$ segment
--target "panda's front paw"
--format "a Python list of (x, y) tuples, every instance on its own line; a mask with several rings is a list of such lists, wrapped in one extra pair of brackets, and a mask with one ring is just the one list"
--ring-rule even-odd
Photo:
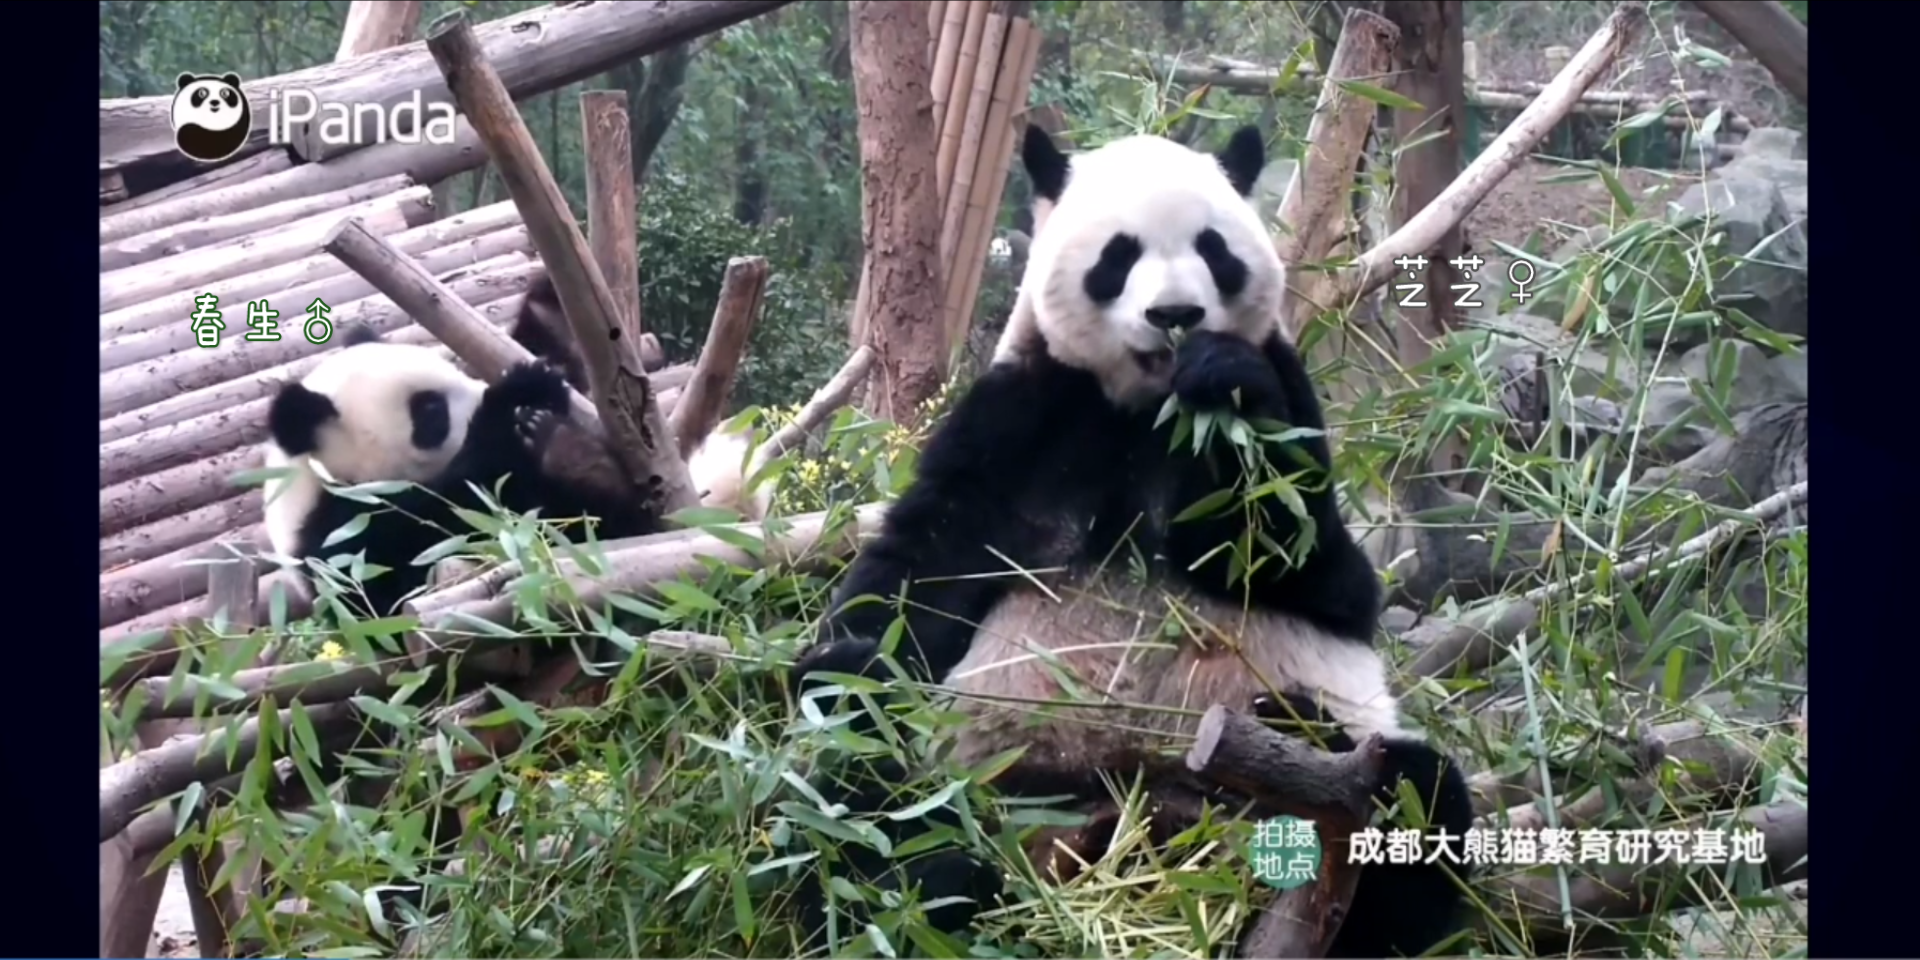
[(1234, 409), (1237, 391), (1239, 411), (1250, 413), (1270, 403), (1280, 393), (1277, 376), (1259, 348), (1242, 337), (1210, 331), (1197, 331), (1185, 336), (1176, 352), (1172, 382), (1173, 391), (1184, 405), (1199, 410)]
[(879, 655), (879, 644), (875, 640), (859, 637), (846, 637), (841, 639), (823, 640), (808, 648), (797, 660), (790, 672), (789, 688), (797, 696), (804, 694), (809, 688), (824, 685), (826, 681), (809, 681), (812, 674), (825, 672), (846, 674), (885, 680), (891, 676)]
[(559, 370), (541, 361), (516, 363), (502, 378), (488, 389), (487, 398), (515, 410), (523, 409), (542, 410), (557, 414), (567, 413), (569, 406), (568, 385)]
[(553, 411), (529, 406), (516, 407), (514, 414), (515, 437), (524, 452), (538, 461), (549, 447), (562, 421), (562, 417)]

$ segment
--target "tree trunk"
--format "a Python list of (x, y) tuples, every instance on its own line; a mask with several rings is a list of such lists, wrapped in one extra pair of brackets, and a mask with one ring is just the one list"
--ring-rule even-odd
[(925, 55), (930, 36), (923, 7), (917, 4), (851, 0), (852, 71), (857, 108), (862, 177), (865, 295), (856, 326), (878, 357), (864, 403), (871, 415), (905, 425), (917, 420), (921, 403), (936, 394), (944, 381), (946, 356), (939, 298), (943, 285), (937, 257), (940, 216), (933, 150), (936, 134), (932, 121), (930, 71)]
[[(1392, 110), (1393, 141), (1400, 146), (1421, 141), (1398, 156), (1395, 173), (1395, 192), (1390, 214), (1392, 230), (1404, 225), (1445, 190), (1460, 172), (1465, 110), (1463, 35), (1463, 4), (1458, 0), (1385, 0), (1380, 12), (1401, 30), (1393, 65), (1401, 94), (1421, 104), (1425, 110)], [(1464, 254), (1463, 236), (1457, 224), (1427, 256), (1425, 268), (1397, 274), (1389, 287), (1389, 302), (1395, 304), (1402, 318), (1396, 329), (1397, 354), (1403, 368), (1423, 362), (1431, 353), (1432, 343), (1459, 325), (1461, 314), (1453, 284), (1474, 281), (1448, 262)], [(1431, 468), (1441, 471), (1458, 470), (1464, 454), (1455, 438), (1443, 438)], [(1410, 297), (1402, 285), (1419, 284), (1422, 289)], [(1466, 299), (1485, 301), (1485, 294)], [(1425, 465), (1409, 465), (1418, 472)]]

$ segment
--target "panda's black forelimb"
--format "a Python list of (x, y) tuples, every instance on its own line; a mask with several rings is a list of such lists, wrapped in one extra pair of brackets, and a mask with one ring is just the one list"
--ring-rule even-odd
[(894, 657), (917, 679), (940, 679), (966, 654), (978, 623), (1012, 584), (1045, 555), (1050, 530), (1029, 518), (1055, 516), (1062, 512), (1033, 502), (1048, 489), (1089, 489), (1098, 484), (1079, 477), (1042, 478), (1040, 464), (1061, 463), (1073, 470), (1101, 471), (1113, 466), (1095, 446), (1105, 441), (1096, 418), (1110, 414), (1093, 378), (1042, 357), (1027, 365), (991, 367), (971, 386), (921, 452), (914, 484), (888, 509), (880, 535), (862, 549), (840, 585), (817, 642), (800, 657), (791, 674), (791, 690), (800, 694), (804, 677), (822, 670), (888, 679), (874, 654), (896, 618), (904, 617), (907, 629)]
[[(1296, 478), (1296, 487), (1314, 531), (1302, 552), (1303, 521), (1276, 495), (1256, 500), (1260, 532), (1292, 553), (1294, 562), (1254, 546), (1262, 562), (1237, 579), (1232, 553), (1220, 545), (1238, 542), (1248, 526), (1244, 510), (1235, 508), (1169, 525), (1164, 546), (1170, 562), (1189, 573), (1196, 586), (1223, 598), (1299, 615), (1335, 636), (1371, 644), (1382, 597), (1371, 563), (1352, 538), (1340, 513), (1329, 448), (1323, 434), (1267, 444), (1266, 459), (1274, 468)], [(1198, 331), (1185, 337), (1176, 355), (1172, 388), (1183, 404), (1198, 410), (1235, 410), (1242, 418), (1275, 420), (1294, 428), (1324, 432), (1324, 416), (1304, 365), (1294, 348), (1276, 333), (1263, 344), (1211, 331)], [(1177, 511), (1243, 479), (1239, 459), (1214, 450), (1182, 471)]]
[[(1364, 866), (1347, 917), (1327, 956), (1332, 957), (1389, 957), (1418, 955), (1462, 929), (1464, 899), (1460, 885), (1471, 877), (1470, 864), (1462, 861), (1465, 834), (1473, 827), (1474, 815), (1470, 793), (1461, 770), (1446, 756), (1422, 740), (1391, 738), (1383, 740), (1384, 755), (1381, 781), (1373, 798), (1385, 810), (1400, 802), (1400, 782), (1405, 781), (1420, 800), (1428, 831), (1420, 852), (1430, 856), (1436, 844), (1445, 843), (1450, 851), (1431, 862), (1371, 862)], [(1356, 741), (1342, 728), (1316, 726), (1312, 734), (1285, 730), (1285, 724), (1332, 724), (1332, 717), (1308, 696), (1292, 692), (1280, 698), (1258, 696), (1252, 706), (1256, 717), (1279, 722), (1284, 732), (1307, 739), (1329, 752), (1342, 753), (1356, 749)], [(1379, 827), (1383, 832), (1398, 828), (1395, 822), (1382, 821)]]

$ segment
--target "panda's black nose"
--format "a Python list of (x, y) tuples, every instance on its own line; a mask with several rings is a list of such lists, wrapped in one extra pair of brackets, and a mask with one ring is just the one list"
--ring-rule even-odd
[(1163, 330), (1186, 329), (1197, 327), (1206, 317), (1206, 308), (1195, 305), (1171, 305), (1147, 308), (1144, 315), (1152, 325)]

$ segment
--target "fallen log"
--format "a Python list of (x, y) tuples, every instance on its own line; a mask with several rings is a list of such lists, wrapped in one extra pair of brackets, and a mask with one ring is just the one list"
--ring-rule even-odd
[[(1537, 625), (1540, 607), (1554, 600), (1575, 596), (1592, 586), (1594, 574), (1584, 574), (1577, 578), (1546, 584), (1515, 598), (1500, 598), (1484, 606), (1470, 609), (1452, 622), (1437, 620), (1428, 629), (1438, 634), (1423, 649), (1409, 669), (1417, 677), (1438, 677), (1462, 668), (1470, 672), (1484, 669), (1518, 637), (1519, 633)], [(1705, 532), (1679, 544), (1654, 550), (1610, 568), (1606, 579), (1617, 589), (1662, 571), (1669, 565), (1688, 561), (1717, 550), (1757, 524), (1763, 528), (1808, 501), (1808, 482), (1802, 481), (1744, 511), (1744, 515), (1722, 521)]]
[[(590, 3), (544, 6), (484, 24), (477, 35), (488, 59), (497, 63), (510, 92), (518, 98), (542, 93), (601, 74), (609, 68), (726, 27), (784, 5), (787, 0), (682, 0), (671, 4)], [(245, 150), (258, 150), (268, 145), (267, 105), (277, 93), (296, 89), (312, 92), (321, 102), (376, 106), (379, 117), (416, 95), (426, 104), (452, 102), (423, 43), (415, 42), (359, 57), (245, 83), (256, 121)], [(164, 164), (177, 155), (170, 120), (170, 95), (101, 101), (99, 122), (101, 168), (105, 170)], [(293, 130), (289, 142), (297, 154), (314, 162), (352, 151), (350, 146), (321, 145), (311, 122)], [(358, 143), (372, 143), (372, 130), (349, 138)]]
[[(342, 218), (362, 218), (377, 222), (382, 232), (396, 232), (434, 222), (430, 188), (416, 185), (401, 192), (339, 210), (322, 212), (286, 226), (101, 275), (100, 280), (100, 312), (105, 313), (172, 294), (181, 294), (183, 312), (191, 310), (191, 295), (200, 288), (242, 272), (251, 272), (298, 260), (313, 253), (328, 230)], [(222, 306), (239, 307), (230, 301)]]
[[(187, 787), (191, 783), (213, 780), (246, 767), (260, 748), (260, 721), (254, 716), (231, 731), (222, 728), (200, 736), (182, 738), (155, 749), (144, 751), (103, 770), (100, 775), (100, 838), (103, 843), (122, 831), (144, 807)], [(304, 709), (311, 723), (317, 725), (338, 723), (351, 714), (348, 704), (324, 704)], [(277, 711), (282, 726), (290, 722), (292, 710)]]
[[(396, 246), (415, 255), (511, 227), (519, 223), (519, 214), (509, 201), (473, 210), (430, 224), (392, 234)], [(219, 281), (215, 291), (227, 303), (280, 295), (289, 288), (347, 272), (334, 257), (320, 254), (287, 264)], [(101, 316), (101, 340), (108, 341), (133, 333), (176, 324), (184, 326), (192, 304), (164, 298)]]
[[(729, 525), (735, 530), (762, 543), (757, 556), (731, 542), (693, 529), (604, 543), (603, 577), (589, 577), (575, 561), (562, 560), (557, 572), (568, 580), (581, 606), (598, 607), (611, 592), (643, 597), (653, 595), (655, 583), (704, 568), (704, 563), (716, 561), (753, 569), (851, 555), (862, 536), (876, 530), (886, 506), (878, 503), (855, 507), (836, 539), (826, 540), (826, 512), (784, 518), (776, 535), (760, 523)], [(421, 628), (408, 638), (408, 647), (419, 665), (463, 650), (475, 636), (462, 628), (462, 624), (510, 624), (513, 614), (515, 585), (524, 572), (517, 564), (503, 564), (468, 581), (407, 601), (402, 614), (417, 617)]]
[[(267, 410), (272, 398), (264, 397), (199, 417), (156, 428), (100, 446), (100, 482), (103, 487), (218, 454), (241, 444), (258, 442), (266, 438)], [(476, 280), (529, 264), (525, 254), (509, 254), (476, 265)]]
[[(518, 253), (523, 261), (531, 250), (531, 243), (523, 226), (511, 228), (461, 241), (430, 251), (422, 257), (422, 266), (441, 277), (460, 269), (470, 274), (477, 265)], [(100, 363), (102, 372), (176, 353), (198, 349), (193, 333), (185, 322), (127, 335), (100, 344)], [(275, 297), (286, 303), (305, 306), (317, 299), (330, 304), (340, 304), (372, 295), (377, 292), (360, 277), (349, 272), (342, 273), (295, 287)]]
[(1206, 780), (1228, 787), (1252, 800), (1256, 814), (1264, 818), (1287, 814), (1313, 822), (1321, 847), (1319, 872), (1314, 882), (1282, 891), (1261, 913), (1238, 944), (1238, 957), (1324, 957), (1348, 910), (1364, 865), (1353, 863), (1348, 851), (1352, 835), (1369, 824), (1373, 794), (1384, 759), (1383, 740), (1375, 733), (1348, 752), (1336, 754), (1316, 748), (1303, 738), (1286, 736), (1219, 704), (1204, 713), (1186, 761), (1189, 770)]
[(202, 461), (166, 470), (100, 490), (100, 531), (102, 537), (238, 495), (243, 490), (230, 481), (240, 471), (260, 469), (262, 463), (258, 449), (243, 448)]
[[(101, 425), (101, 443), (106, 443), (152, 429), (208, 414), (270, 394), (281, 383), (303, 377), (335, 347), (293, 362), (270, 367), (235, 379), (174, 396), (155, 404), (138, 408), (103, 421)], [(504, 325), (517, 316), (516, 301), (509, 297), (489, 302), (476, 309), (491, 322)], [(434, 342), (430, 332), (415, 323), (385, 335), (389, 343), (428, 344)]]
[(342, 189), (366, 181), (404, 173), (416, 184), (429, 186), (485, 163), (485, 154), (476, 135), (462, 119), (458, 124), (454, 142), (445, 144), (391, 142), (369, 148), (333, 162), (296, 166), (253, 178), (229, 182), (204, 190), (179, 195), (143, 208), (101, 219), (99, 240), (102, 245), (196, 218), (226, 214), (286, 200)]
[(313, 196), (287, 200), (248, 210), (184, 222), (101, 246), (100, 269), (102, 273), (120, 270), (158, 259), (289, 224), (322, 214), (358, 205), (407, 190), (415, 184), (404, 173)]
[[(257, 522), (249, 525), (234, 524), (211, 537), (100, 576), (100, 627), (105, 628), (166, 607), (194, 600), (208, 592), (206, 561), (232, 555), (234, 543), (249, 544), (257, 548), (265, 545), (263, 530)], [(261, 497), (260, 491), (251, 491), (256, 517)]]
[[(154, 561), (261, 520), (263, 507), (262, 492), (257, 488), (235, 496), (228, 496), (205, 505), (123, 530), (102, 538), (99, 544), (100, 564), (102, 571), (114, 571), (103, 575), (103, 590), (106, 578), (143, 568), (146, 563)], [(166, 603), (190, 599), (204, 590), (203, 573), (196, 589), (184, 589)], [(150, 611), (160, 604), (142, 604), (124, 617), (116, 616), (102, 626)]]
[[(427, 31), (426, 44), (455, 102), (486, 143), (490, 159), (523, 215), (581, 353), (592, 402), (610, 449), (631, 484), (640, 503), (661, 516), (698, 504), (684, 458), (680, 457), (636, 351), (615, 349), (619, 310), (577, 223), (500, 77), (464, 11), (456, 10), (439, 18)], [(690, 3), (676, 9), (691, 9), (701, 5)]]
[(163, 201), (185, 196), (202, 194), (221, 187), (234, 185), (285, 171), (293, 167), (294, 159), (286, 149), (275, 148), (260, 152), (239, 161), (226, 163), (184, 180), (142, 193), (102, 209), (100, 215), (102, 221), (155, 205)]
[[(332, 339), (317, 344), (309, 341), (302, 331), (301, 312), (288, 311), (290, 321), (277, 342), (237, 342), (219, 349), (176, 354), (106, 373), (100, 381), (102, 416), (113, 416), (160, 401), (176, 393), (210, 386), (328, 349)], [(458, 297), (465, 309), (524, 293), (539, 264), (527, 264), (491, 276), (467, 278), (439, 288), (443, 296)], [(334, 308), (329, 317), (336, 335), (347, 324), (359, 323), (385, 335), (408, 322), (408, 312), (386, 296), (371, 296)], [(347, 220), (358, 229), (367, 230), (358, 220)], [(476, 317), (476, 323), (492, 330)]]
[[(760, 257), (735, 257), (728, 263), (705, 344), (670, 422), (681, 456), (688, 456), (722, 419), (749, 336), (758, 318), (768, 275), (767, 261)], [(653, 377), (655, 389), (665, 389), (657, 376)]]

